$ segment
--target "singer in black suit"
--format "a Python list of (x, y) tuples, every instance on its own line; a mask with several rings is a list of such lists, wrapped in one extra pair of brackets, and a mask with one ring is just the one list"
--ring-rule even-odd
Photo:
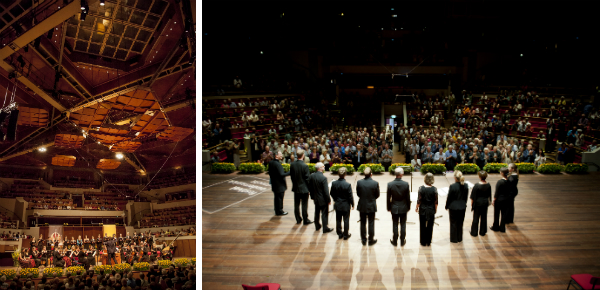
[[(518, 169), (514, 163), (511, 163), (508, 165), (509, 175), (507, 178), (511, 185), (511, 198), (508, 200), (506, 224), (512, 224), (514, 221), (514, 216), (515, 212), (514, 205), (515, 199), (518, 194), (518, 189), (517, 187), (519, 178)], [(534, 154), (533, 152), (529, 154)]]
[(374, 237), (374, 224), (375, 214), (377, 210), (376, 200), (380, 195), (379, 183), (371, 179), (371, 168), (367, 167), (364, 171), (365, 178), (357, 182), (357, 196), (360, 198), (356, 209), (360, 212), (361, 224), (361, 236), (362, 244), (366, 246), (367, 239), (366, 226), (367, 220), (369, 225), (369, 245), (374, 245), (377, 241)]
[(114, 259), (116, 265), (117, 263), (117, 261), (115, 256), (116, 250), (116, 240), (114, 237), (111, 239), (107, 237), (105, 237), (105, 241), (104, 243), (107, 247), (107, 251), (108, 255), (107, 264), (111, 264), (113, 259)]
[(450, 229), (450, 242), (455, 243), (462, 242), (464, 218), (465, 216), (466, 204), (468, 197), (468, 185), (464, 184), (464, 177), (460, 171), (455, 171), (454, 176), (456, 182), (449, 187), (447, 200), (445, 208), (449, 211)]
[[(338, 173), (339, 179), (332, 182), (331, 190), (330, 194), (335, 203), (334, 208), (336, 211), (336, 232), (339, 238), (344, 238), (345, 241), (352, 235), (348, 233), (349, 229), (349, 225), (350, 207), (354, 208), (354, 202), (351, 184), (345, 181), (346, 169), (345, 167), (340, 167)], [(342, 219), (343, 217), (344, 228), (343, 233), (341, 226)]]
[(290, 175), (290, 172), (285, 173), (281, 163), (283, 156), (279, 150), (275, 156), (276, 159), (269, 162), (269, 168), (268, 173), (270, 177), (271, 184), (274, 195), (274, 209), (276, 215), (287, 215), (287, 212), (283, 212), (283, 200), (285, 192), (287, 188), (285, 177)]
[(507, 210), (509, 199), (512, 198), (511, 193), (511, 185), (507, 178), (509, 172), (508, 168), (504, 167), (500, 169), (500, 173), (502, 178), (497, 182), (495, 191), (493, 204), (494, 206), (494, 220), (493, 225), (490, 229), (493, 231), (505, 232), (505, 224), (507, 217)]
[(396, 179), (393, 181), (388, 183), (387, 192), (387, 210), (392, 213), (393, 227), (393, 237), (390, 241), (392, 245), (397, 246), (398, 234), (398, 223), (400, 220), (401, 227), (400, 238), (401, 242), (401, 246), (404, 246), (406, 242), (405, 238), (406, 234), (406, 227), (407, 213), (410, 209), (411, 205), (410, 196), (409, 184), (401, 179), (404, 172), (400, 166), (395, 169)]
[[(293, 185), (292, 190), (294, 193), (294, 211), (297, 224), (300, 224), (304, 219), (304, 226), (313, 223), (308, 218), (308, 203), (309, 191), (308, 187), (309, 171), (308, 166), (304, 162), (304, 150), (298, 149), (296, 153), (298, 160), (294, 161), (290, 166), (290, 175)], [(302, 202), (302, 218), (300, 215), (299, 207)]]
[[(314, 202), (315, 206), (314, 222), (315, 222), (316, 231), (319, 231), (323, 226), (323, 233), (327, 233), (334, 230), (328, 227), (328, 214), (329, 212), (328, 207), (331, 203), (327, 179), (323, 174), (325, 167), (323, 163), (319, 162), (314, 167), (318, 170), (310, 176), (308, 184), (311, 198)], [(322, 226), (319, 222), (319, 216), (321, 216)]]
[[(475, 237), (477, 236), (479, 230), (479, 235), (484, 236), (486, 235), (487, 227), (487, 214), (489, 205), (491, 205), (491, 186), (486, 180), (487, 176), (487, 172), (483, 171), (478, 171), (478, 175), (480, 179), (480, 182), (474, 185), (470, 196), (472, 209), (473, 213), (473, 220), (470, 234)], [(480, 221), (481, 225), (479, 226)]]

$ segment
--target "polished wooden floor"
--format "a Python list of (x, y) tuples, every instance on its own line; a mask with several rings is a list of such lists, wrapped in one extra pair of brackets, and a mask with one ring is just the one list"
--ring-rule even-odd
[[(293, 192), (287, 190), (283, 208), (291, 214), (282, 217), (274, 216), (272, 191), (251, 194), (232, 192), (229, 180), (259, 180), (253, 184), (268, 183), (268, 176), (264, 174), (254, 176), (238, 174), (214, 175), (203, 173), (202, 190), (202, 284), (204, 289), (241, 289), (241, 283), (254, 285), (263, 282), (280, 282), (282, 289), (548, 289), (566, 289), (571, 274), (581, 273), (600, 274), (600, 173), (579, 176), (560, 174), (556, 175), (522, 174), (520, 178), (514, 225), (507, 227), (507, 233), (488, 232), (485, 237), (473, 237), (468, 234), (473, 216), (469, 210), (465, 219), (463, 243), (450, 244), (448, 215), (444, 208), (446, 197), (439, 197), (438, 225), (434, 226), (432, 247), (422, 247), (419, 243), (418, 215), (414, 211), (415, 201), (408, 216), (407, 243), (404, 247), (394, 247), (388, 242), (392, 236), (392, 223), (390, 214), (386, 211), (384, 193), (379, 200), (375, 233), (378, 243), (373, 246), (363, 246), (360, 241), (359, 216), (357, 211), (352, 211), (350, 230), (352, 237), (348, 241), (338, 240), (335, 231), (324, 235), (313, 226), (296, 225), (293, 213)], [(403, 178), (412, 184), (413, 192), (423, 183), (423, 177), (418, 173)], [(435, 187), (448, 187), (453, 180), (451, 176), (436, 176)], [(395, 178), (388, 173), (374, 176), (384, 192), (387, 182)], [(356, 180), (364, 177), (356, 173), (347, 177), (355, 189)], [(335, 227), (335, 212), (329, 214), (330, 227)], [(494, 186), (499, 176), (493, 173), (488, 179)], [(488, 227), (493, 222), (493, 208), (488, 213)], [(474, 174), (466, 178), (473, 183), (479, 181)], [(309, 204), (309, 215), (312, 219), (314, 204)], [(329, 181), (338, 178), (326, 172)], [(292, 185), (288, 177), (288, 188)]]

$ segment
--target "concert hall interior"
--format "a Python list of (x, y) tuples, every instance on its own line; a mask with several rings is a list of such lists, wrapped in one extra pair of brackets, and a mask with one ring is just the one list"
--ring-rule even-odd
[(202, 53), (202, 143), (201, 228), (202, 287), (206, 289), (529, 289), (600, 288), (599, 194), (595, 183), (600, 165), (600, 96), (595, 8), (591, 2), (482, 1), (474, 0), (422, 1), (207, 1), (203, 2)]
[(196, 0), (0, 0), (0, 189), (0, 288), (5, 289), (132, 289), (196, 289), (196, 217), (196, 9)]

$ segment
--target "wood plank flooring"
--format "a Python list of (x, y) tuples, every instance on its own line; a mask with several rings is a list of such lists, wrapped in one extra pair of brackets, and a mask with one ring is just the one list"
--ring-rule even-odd
[[(237, 173), (225, 175), (203, 173), (202, 189), (202, 284), (204, 289), (241, 289), (241, 283), (253, 285), (263, 282), (279, 283), (284, 289), (566, 289), (571, 274), (582, 273), (600, 275), (600, 190), (596, 178), (600, 179), (600, 172), (581, 176), (561, 174), (556, 175), (522, 174), (520, 178), (514, 225), (508, 226), (506, 233), (489, 232), (485, 237), (473, 237), (469, 235), (472, 218), (469, 205), (465, 219), (463, 243), (450, 244), (448, 212), (444, 210), (446, 198), (440, 195), (437, 223), (434, 227), (432, 247), (420, 247), (418, 220), (414, 202), (408, 215), (407, 244), (403, 247), (393, 247), (389, 242), (392, 236), (392, 219), (385, 206), (385, 193), (379, 198), (375, 233), (378, 243), (372, 246), (363, 246), (360, 241), (359, 213), (353, 210), (350, 217), (350, 232), (352, 236), (348, 241), (338, 240), (335, 231), (324, 235), (313, 226), (296, 225), (293, 213), (293, 195), (289, 178), (283, 209), (290, 214), (282, 217), (273, 216), (273, 193), (269, 190), (253, 194), (239, 193), (229, 190), (233, 185), (224, 186), (222, 182), (235, 178), (249, 182), (254, 177), (268, 180), (268, 174), (246, 175)], [(402, 179), (412, 184), (413, 192), (423, 183), (423, 176), (417, 173)], [(385, 173), (374, 176), (383, 192), (394, 176)], [(434, 185), (440, 188), (448, 186), (453, 182), (452, 176), (436, 176)], [(346, 178), (356, 189), (356, 180), (365, 177), (356, 173)], [(329, 214), (329, 227), (335, 228), (335, 212)], [(488, 179), (494, 186), (500, 175), (492, 174)], [(309, 216), (313, 221), (314, 205), (309, 200)], [(493, 207), (488, 212), (488, 227), (493, 221)], [(467, 180), (475, 183), (479, 179), (474, 175), (467, 175)], [(337, 176), (325, 173), (329, 180), (335, 180)]]

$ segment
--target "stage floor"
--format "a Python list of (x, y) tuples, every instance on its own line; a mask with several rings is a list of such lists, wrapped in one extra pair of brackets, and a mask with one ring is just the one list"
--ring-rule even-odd
[[(587, 175), (555, 175), (521, 174), (519, 184), (519, 193), (515, 205), (515, 224), (508, 226), (505, 234), (489, 231), (485, 237), (473, 237), (469, 235), (472, 218), (469, 205), (465, 219), (463, 242), (458, 244), (450, 243), (448, 213), (444, 208), (446, 197), (440, 195), (437, 215), (443, 215), (434, 227), (432, 247), (422, 247), (419, 243), (418, 215), (414, 210), (417, 202), (412, 203), (407, 225), (407, 244), (403, 247), (393, 247), (389, 241), (392, 237), (392, 219), (386, 209), (385, 194), (388, 182), (395, 178), (388, 173), (373, 176), (383, 192), (377, 202), (378, 208), (375, 233), (378, 243), (372, 246), (363, 246), (360, 240), (359, 213), (355, 210), (350, 215), (350, 240), (338, 240), (335, 231), (327, 234), (315, 230), (314, 225), (305, 226), (296, 224), (293, 212), (293, 195), (289, 178), (284, 203), (285, 217), (274, 216), (273, 195), (268, 184), (268, 174), (246, 175), (238, 173), (223, 175), (202, 173), (202, 284), (205, 289), (241, 289), (241, 283), (253, 285), (264, 282), (280, 283), (282, 289), (486, 289), (565, 289), (572, 274), (589, 273), (598, 276), (600, 272), (600, 190), (594, 181), (600, 174), (595, 172)], [(453, 181), (453, 176), (436, 176), (434, 186), (439, 188), (448, 187)], [(423, 184), (423, 176), (417, 173), (413, 177), (405, 176), (404, 180), (412, 184), (412, 192)], [(356, 173), (346, 178), (356, 188), (356, 181), (365, 177)], [(335, 228), (335, 212), (329, 214), (329, 227)], [(488, 179), (494, 188), (499, 175), (491, 174)], [(314, 205), (309, 200), (309, 218), (313, 221)], [(466, 180), (474, 183), (478, 182), (477, 175), (467, 175)], [(488, 212), (488, 227), (493, 221), (493, 207)], [(325, 172), (329, 182), (338, 177)]]

